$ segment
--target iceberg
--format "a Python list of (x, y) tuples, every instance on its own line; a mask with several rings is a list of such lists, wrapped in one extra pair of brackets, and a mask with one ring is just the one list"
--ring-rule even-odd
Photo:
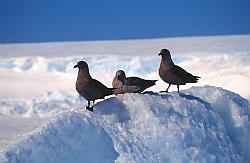
[(116, 162), (120, 163), (127, 162), (198, 162), (212, 162), (216, 163), (221, 162), (225, 163), (236, 162), (250, 162), (250, 143), (249, 139), (250, 135), (250, 110), (249, 101), (237, 94), (218, 87), (208, 86), (202, 87), (193, 87), (183, 91), (179, 94), (175, 92), (165, 93), (146, 92), (143, 94), (125, 94), (111, 97), (96, 104), (93, 112), (89, 112), (82, 108), (76, 108), (70, 111), (66, 111), (58, 115), (52, 120), (23, 139), (15, 143), (5, 151), (6, 162), (18, 163), (19, 162), (30, 162), (34, 163), (49, 162), (71, 163), (84, 162)]

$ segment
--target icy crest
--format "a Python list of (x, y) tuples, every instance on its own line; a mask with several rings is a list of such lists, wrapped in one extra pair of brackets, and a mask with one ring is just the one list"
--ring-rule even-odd
[(249, 119), (250, 113), (249, 102), (245, 99), (234, 93), (215, 87), (205, 86), (203, 87), (194, 87), (184, 91), (180, 94), (175, 93), (161, 94), (150, 92), (143, 94), (128, 94), (112, 97), (97, 104), (93, 113), (83, 111), (79, 109), (63, 113), (43, 127), (35, 132), (28, 138), (19, 142), (8, 150), (5, 155), (9, 162), (96, 162), (100, 161), (105, 162), (195, 162), (223, 162), (227, 163), (232, 162), (250, 162), (250, 143), (248, 139), (250, 135), (250, 124)]

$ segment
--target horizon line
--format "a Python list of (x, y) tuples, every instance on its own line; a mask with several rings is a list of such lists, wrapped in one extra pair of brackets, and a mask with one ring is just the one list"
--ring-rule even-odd
[(153, 37), (135, 38), (130, 38), (112, 39), (90, 39), (86, 40), (82, 39), (70, 40), (56, 40), (38, 41), (24, 41), (18, 42), (20, 41), (14, 42), (0, 42), (0, 45), (15, 44), (38, 44), (55, 43), (72, 42), (96, 42), (121, 41), (131, 41), (148, 40), (166, 39), (184, 38), (195, 38), (200, 37), (198, 38), (205, 37), (224, 37), (241, 36), (250, 36), (250, 33), (245, 33), (247, 34), (224, 34), (206, 35), (191, 35), (175, 36), (171, 36)]

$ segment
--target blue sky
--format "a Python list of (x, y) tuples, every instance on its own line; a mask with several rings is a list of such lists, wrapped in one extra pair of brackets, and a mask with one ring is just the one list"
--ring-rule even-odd
[(250, 34), (250, 0), (104, 0), (17, 0), (0, 0), (0, 43), (33, 42), (64, 41), (95, 40), (132, 39), (168, 37), (191, 36), (216, 35)]

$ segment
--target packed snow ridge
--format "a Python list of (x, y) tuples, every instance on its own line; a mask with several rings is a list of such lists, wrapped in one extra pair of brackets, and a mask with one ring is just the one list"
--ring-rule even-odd
[(221, 162), (250, 162), (250, 109), (248, 101), (237, 94), (225, 90), (221, 88), (209, 86), (202, 87), (193, 87), (180, 93), (173, 92), (165, 94), (149, 92), (142, 94), (129, 94), (119, 95), (102, 101), (96, 104), (94, 112), (83, 111), (85, 109), (76, 109), (62, 113), (53, 120), (33, 133), (27, 138), (17, 143), (8, 149), (5, 154), (7, 162), (31, 162), (35, 163), (48, 162), (72, 163), (83, 162), (147, 162), (152, 163), (157, 162), (212, 162), (216, 163)]

